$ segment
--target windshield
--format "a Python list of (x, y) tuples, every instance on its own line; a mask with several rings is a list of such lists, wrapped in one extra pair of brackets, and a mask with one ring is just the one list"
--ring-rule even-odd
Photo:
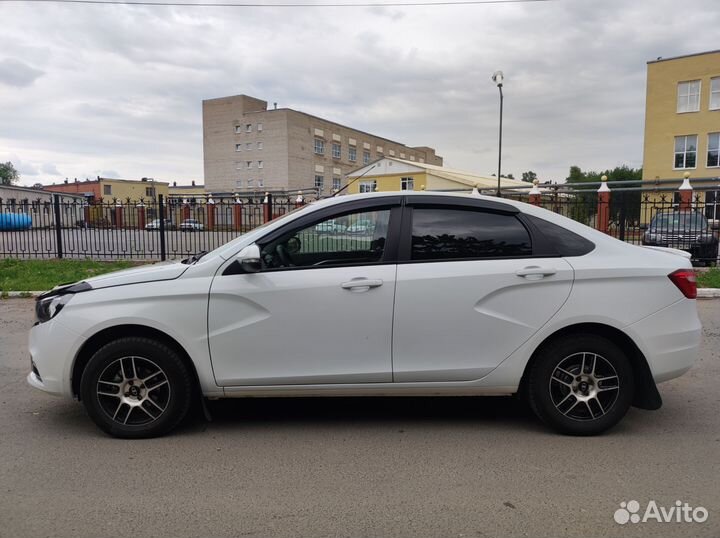
[(675, 213), (664, 213), (656, 215), (652, 220), (651, 224), (651, 228), (665, 230), (699, 230), (707, 228), (707, 222), (704, 216), (696, 212), (679, 212)]

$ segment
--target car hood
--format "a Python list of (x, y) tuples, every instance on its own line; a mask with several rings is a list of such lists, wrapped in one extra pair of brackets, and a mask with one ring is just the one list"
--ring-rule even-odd
[(171, 261), (152, 264), (134, 268), (122, 270), (90, 278), (84, 280), (94, 289), (156, 281), (167, 280), (171, 280), (179, 277), (187, 270), (189, 266), (178, 261)]

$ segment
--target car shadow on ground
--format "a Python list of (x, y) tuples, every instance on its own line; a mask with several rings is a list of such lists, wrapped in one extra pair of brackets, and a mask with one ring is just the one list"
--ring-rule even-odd
[[(335, 424), (362, 423), (366, 425), (394, 423), (434, 424), (461, 423), (470, 423), (490, 425), (494, 423), (515, 424), (522, 429), (537, 429), (541, 427), (526, 403), (516, 397), (316, 397), (312, 398), (244, 398), (209, 401), (208, 405), (213, 429), (229, 429), (239, 426), (263, 425), (271, 423), (276, 427), (280, 425), (299, 425), (331, 427)], [(185, 428), (193, 430), (206, 422), (198, 405), (192, 416), (185, 424)]]

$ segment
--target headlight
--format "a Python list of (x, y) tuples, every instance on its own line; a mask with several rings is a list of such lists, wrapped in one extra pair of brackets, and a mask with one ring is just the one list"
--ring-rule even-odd
[(40, 323), (46, 322), (56, 316), (73, 296), (73, 294), (64, 294), (62, 295), (56, 295), (38, 299), (36, 303), (36, 313), (37, 321)]

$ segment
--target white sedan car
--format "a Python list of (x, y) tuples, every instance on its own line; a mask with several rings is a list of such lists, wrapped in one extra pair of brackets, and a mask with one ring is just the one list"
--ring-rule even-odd
[[(522, 203), (472, 195), (401, 192), (336, 197), (313, 203), (248, 233), (207, 254), (178, 262), (157, 264), (96, 277), (47, 292), (36, 303), (37, 321), (30, 334), (31, 371), (27, 381), (40, 390), (80, 399), (97, 425), (114, 436), (130, 438), (157, 436), (172, 430), (185, 416), (194, 398), (393, 395), (525, 395), (538, 417), (556, 431), (578, 435), (598, 434), (616, 424), (632, 405), (646, 409), (658, 409), (662, 402), (656, 384), (685, 373), (696, 358), (702, 332), (695, 304), (696, 283), (689, 259), (678, 250), (630, 245), (551, 212)], [(316, 231), (323, 222), (341, 218), (348, 222), (367, 221), (373, 225), (371, 237), (329, 237)]]

